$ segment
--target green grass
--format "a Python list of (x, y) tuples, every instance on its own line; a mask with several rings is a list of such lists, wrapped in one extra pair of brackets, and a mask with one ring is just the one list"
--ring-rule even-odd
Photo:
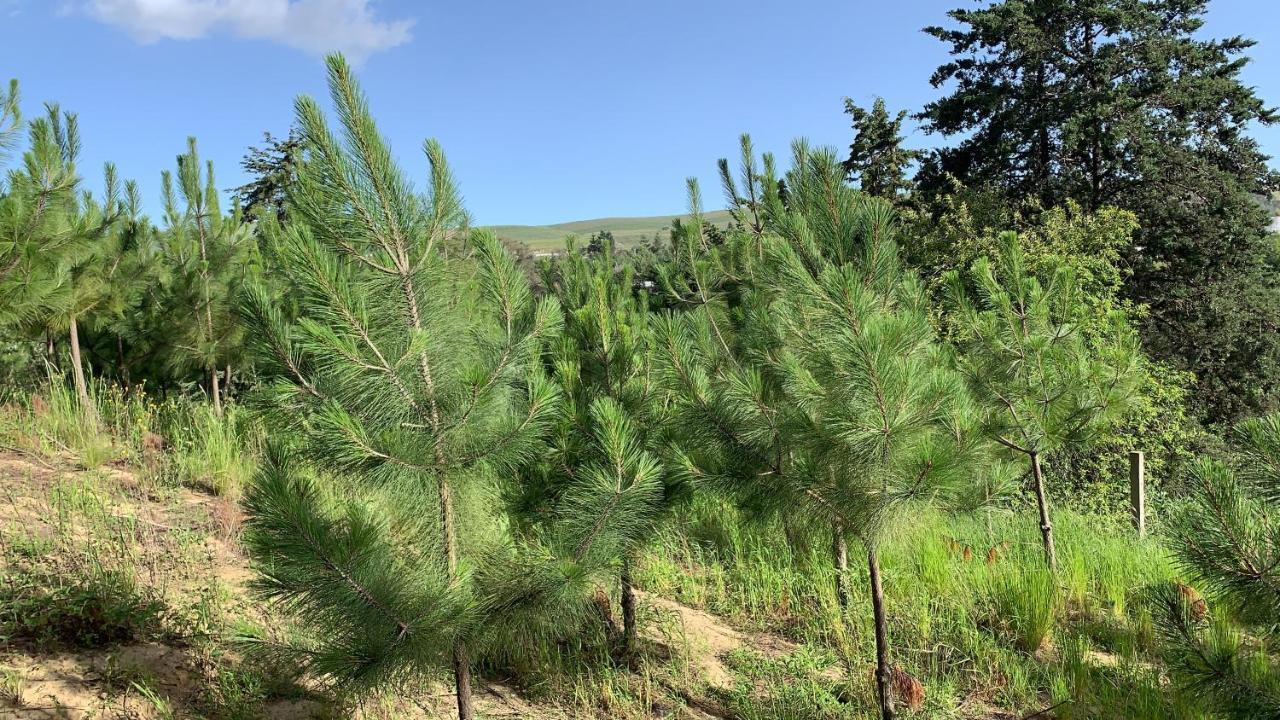
[[(501, 225), (487, 226), (501, 238), (521, 242), (535, 252), (552, 252), (563, 249), (566, 236), (577, 235), (584, 241), (593, 233), (606, 230), (612, 232), (619, 247), (629, 247), (649, 241), (658, 233), (665, 237), (673, 218), (688, 216), (661, 215), (648, 217), (624, 217), (602, 218), (545, 225)], [(725, 224), (729, 219), (728, 211), (714, 211), (704, 213), (705, 220), (718, 224)]]
[(989, 619), (991, 626), (1000, 628), (1008, 634), (1014, 646), (1026, 652), (1033, 653), (1040, 650), (1051, 636), (1057, 617), (1061, 593), (1055, 577), (1046, 568), (1008, 565), (1003, 569), (991, 574), (988, 583), (991, 613)]
[[(1135, 539), (1123, 520), (1061, 511), (1054, 517), (1063, 568), (1056, 577), (1046, 571), (1036, 525), (1029, 514), (999, 514), (990, 522), (925, 512), (891, 529), (881, 554), (895, 662), (924, 682), (927, 701), (919, 717), (972, 717), (963, 709), (977, 702), (1024, 716), (1070, 697), (1077, 717), (1090, 705), (1131, 708), (1133, 713), (1107, 717), (1198, 717), (1160, 683), (1159, 675), (1142, 669), (1155, 664), (1150, 611), (1141, 603), (1144, 589), (1174, 576), (1159, 541)], [(636, 576), (643, 587), (731, 619), (740, 626), (782, 634), (817, 652), (832, 652), (848, 683), (825, 682), (772, 661), (744, 664), (743, 690), (736, 697), (744, 717), (866, 717), (874, 710), (870, 678), (874, 646), (866, 575), (852, 546), (853, 596), (847, 623), (839, 622), (826, 533), (820, 528), (792, 529), (793, 545), (777, 523), (756, 524), (740, 519), (726, 503), (703, 499), (649, 550)], [(1089, 663), (1109, 656), (1083, 653), (1081, 647), (1119, 655), (1114, 667), (1095, 667)], [(765, 710), (743, 711), (748, 699)]]
[(169, 444), (166, 473), (173, 481), (233, 499), (237, 498), (252, 476), (256, 465), (254, 460), (259, 436), (256, 429), (242, 411), (234, 405), (226, 408), (223, 417), (217, 417), (209, 406), (187, 403), (173, 409), (165, 423), (168, 429), (167, 440)]
[[(68, 384), (51, 381), (40, 394), (26, 398), (0, 419), (0, 446), (37, 455), (50, 456), (64, 456), (85, 468), (95, 468), (121, 457), (122, 451), (114, 442), (100, 415), (84, 411), (75, 392)], [(96, 401), (102, 389), (95, 385), (90, 389)]]
[[(926, 510), (887, 530), (881, 553), (894, 662), (925, 684), (925, 706), (903, 717), (974, 718), (994, 710), (1026, 716), (1062, 702), (1051, 715), (1060, 718), (1114, 717), (1201, 720), (1204, 716), (1163, 679), (1147, 590), (1177, 577), (1158, 537), (1137, 540), (1126, 520), (1059, 509), (1054, 518), (1061, 567), (1055, 576), (1046, 571), (1036, 522), (1022, 506), (986, 517), (951, 517)], [(874, 640), (861, 547), (851, 546), (851, 607), (843, 618), (837, 607), (828, 531), (818, 524), (748, 521), (722, 499), (702, 495), (653, 540), (633, 573), (644, 590), (707, 611), (748, 632), (772, 633), (798, 643), (799, 650), (781, 655), (746, 647), (725, 659), (734, 681), (729, 690), (707, 688), (670, 618), (642, 606), (642, 620), (650, 633), (667, 637), (671, 655), (652, 650), (630, 667), (615, 663), (598, 637), (476, 658), (485, 672), (512, 680), (525, 696), (564, 708), (571, 716), (641, 718), (684, 702), (684, 693), (707, 697), (741, 718), (871, 718), (876, 707), (871, 678)], [(156, 531), (120, 513), (119, 499), (103, 491), (107, 476), (81, 472), (48, 488), (45, 514), (55, 534), (8, 532), (3, 539), (5, 587), (0, 603), (0, 639), (84, 647), (130, 642), (164, 633), (206, 638), (191, 648), (213, 672), (199, 695), (199, 717), (254, 718), (267, 700), (297, 691), (296, 686), (238, 652), (227, 638), (253, 632), (232, 629), (222, 617), (232, 600), (216, 583), (183, 600), (144, 582), (161, 562), (179, 562), (190, 574), (207, 561), (205, 536), (185, 529), (169, 530), (161, 554), (147, 544)], [(54, 459), (70, 454), (81, 468), (116, 460), (131, 462), (161, 490), (183, 484), (235, 499), (252, 472), (262, 433), (243, 410), (232, 406), (222, 419), (200, 403), (177, 398), (161, 403), (95, 386), (96, 423), (83, 423), (71, 392), (55, 385), (38, 404), (14, 408), (0, 416), (0, 436), (7, 445)], [(163, 437), (167, 448), (157, 458), (146, 438)], [(387, 697), (389, 718), (401, 699)]]
[(38, 457), (67, 460), (81, 468), (92, 469), (117, 461), (139, 467), (144, 480), (191, 487), (235, 500), (252, 475), (261, 432), (247, 413), (232, 403), (227, 406), (222, 417), (216, 416), (209, 405), (177, 396), (158, 403), (144, 395), (126, 393), (118, 387), (92, 382), (89, 389), (94, 412), (84, 412), (73, 390), (65, 383), (52, 381), (34, 395), (0, 413), (0, 447)]

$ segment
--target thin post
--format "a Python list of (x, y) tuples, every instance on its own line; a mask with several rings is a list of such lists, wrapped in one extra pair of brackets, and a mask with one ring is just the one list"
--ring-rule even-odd
[(1130, 498), (1132, 518), (1139, 537), (1145, 537), (1145, 464), (1144, 453), (1140, 451), (1131, 451), (1129, 455), (1130, 475)]

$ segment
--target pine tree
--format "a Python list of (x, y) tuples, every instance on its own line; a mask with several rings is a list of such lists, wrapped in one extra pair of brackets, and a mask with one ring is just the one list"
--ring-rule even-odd
[(161, 174), (167, 226), (167, 251), (175, 267), (177, 301), (181, 316), (186, 318), (177, 343), (175, 361), (200, 368), (208, 381), (209, 397), (217, 415), (221, 417), (223, 404), (221, 373), (230, 374), (229, 361), (240, 339), (241, 331), (234, 308), (237, 292), (246, 280), (246, 259), (251, 249), (253, 226), (243, 223), (238, 204), (230, 215), (222, 214), (211, 161), (202, 168), (194, 138), (188, 138), (188, 151), (177, 160), (177, 190), (184, 204), (180, 209), (174, 190), (174, 177), (168, 170)]
[(77, 194), (80, 180), (74, 164), (80, 150), (77, 117), (49, 104), (45, 117), (33, 119), (28, 125), (29, 145), (23, 156), (21, 169), (9, 172), (6, 195), (0, 198), (0, 294), (6, 301), (0, 308), (0, 326), (23, 331), (43, 328), (42, 323), (66, 289), (65, 258), (74, 251), (78, 238), (75, 229)]
[(253, 218), (263, 218), (270, 216), (283, 223), (287, 218), (287, 196), (289, 187), (296, 181), (296, 167), (303, 154), (302, 139), (296, 128), (291, 128), (287, 137), (278, 139), (269, 132), (264, 133), (263, 147), (251, 147), (241, 162), (242, 169), (253, 177), (251, 181), (235, 189), (246, 217)]
[(1280, 481), (1280, 415), (1272, 415), (1238, 424), (1235, 434), (1241, 452), (1233, 464), (1205, 458), (1194, 465), (1190, 474), (1193, 491), (1189, 502), (1173, 513), (1169, 521), (1174, 555), (1182, 569), (1209, 594), (1207, 599), (1188, 585), (1172, 585), (1157, 594), (1165, 611), (1161, 625), (1166, 660), (1177, 682), (1225, 718), (1280, 718), (1280, 658), (1276, 653), (1276, 617), (1280, 615)]
[(108, 162), (104, 171), (104, 199), (101, 204), (88, 192), (84, 192), (75, 209), (72, 233), (74, 239), (62, 261), (62, 284), (66, 287), (55, 308), (51, 308), (45, 324), (50, 331), (65, 329), (68, 336), (74, 384), (83, 412), (93, 414), (93, 408), (89, 396), (82, 354), (81, 329), (101, 303), (109, 299), (113, 292), (125, 289), (114, 285), (116, 272), (122, 270), (119, 257), (113, 257), (109, 246), (118, 210), (119, 190), (115, 167)]
[[(722, 288), (725, 297), (659, 323), (659, 342), (664, 351), (661, 375), (676, 406), (673, 415), (690, 474), (749, 503), (763, 502), (802, 521), (819, 520), (831, 526), (841, 612), (848, 610), (847, 538), (859, 538), (866, 548), (877, 640), (877, 689), (883, 718), (895, 714), (887, 618), (877, 550), (881, 530), (897, 512), (917, 503), (958, 496), (953, 489), (966, 480), (961, 459), (975, 446), (964, 420), (963, 386), (933, 336), (922, 286), (900, 270), (896, 256), (893, 213), (886, 203), (860, 196), (844, 184), (844, 170), (832, 151), (812, 151), (801, 142), (794, 147), (793, 168), (786, 178), (789, 200), (783, 204), (769, 157), (746, 168), (766, 168), (754, 181), (761, 190), (759, 235), (743, 223), (725, 248), (712, 251), (707, 267), (729, 268), (724, 277), (708, 286)], [(739, 204), (737, 211), (746, 217), (756, 212)]]
[[(619, 636), (621, 656), (633, 658), (637, 641), (636, 598), (630, 575), (635, 553), (683, 494), (679, 483), (663, 462), (665, 432), (662, 407), (651, 372), (652, 333), (647, 294), (635, 294), (631, 265), (617, 264), (612, 236), (601, 237), (598, 248), (579, 252), (571, 238), (566, 253), (541, 265), (543, 285), (558, 298), (565, 315), (564, 333), (551, 349), (548, 362), (563, 399), (561, 415), (551, 439), (552, 451), (524, 471), (518, 503), (523, 517), (549, 516), (553, 532), (559, 522), (580, 522), (578, 516), (592, 518), (602, 531), (621, 539), (615, 545), (623, 624)], [(606, 506), (591, 502), (596, 499), (608, 499)]]
[(1016, 234), (1005, 233), (997, 259), (981, 258), (973, 265), (969, 278), (978, 295), (976, 304), (962, 274), (952, 271), (945, 278), (958, 326), (959, 364), (976, 398), (986, 405), (985, 430), (992, 440), (1029, 461), (1047, 565), (1056, 569), (1057, 563), (1043, 465), (1045, 457), (1061, 447), (1082, 448), (1129, 406), (1138, 377), (1136, 344), (1122, 311), (1116, 310), (1106, 314), (1112, 329), (1091, 343), (1084, 338), (1083, 323), (1103, 321), (1090, 315), (1089, 308), (1081, 300), (1077, 281), (1071, 269), (1060, 265), (1044, 285), (1026, 269)]
[[(18, 80), (15, 78), (10, 80), (6, 90), (0, 92), (0, 168), (7, 162), (20, 134), (22, 119), (20, 107), (20, 96)], [(4, 185), (0, 185), (1, 192)]]
[(131, 387), (134, 361), (126, 351), (126, 346), (137, 342), (145, 346), (156, 340), (147, 336), (145, 321), (145, 311), (149, 296), (167, 283), (169, 267), (156, 233), (150, 222), (142, 213), (142, 199), (136, 182), (129, 180), (125, 182), (124, 197), (117, 212), (118, 216), (101, 254), (106, 282), (93, 319), (94, 330), (104, 334), (111, 346), (102, 353), (104, 357), (114, 356), (116, 379), (127, 389)]
[(907, 176), (908, 167), (921, 156), (921, 152), (903, 148), (901, 130), (908, 111), (903, 110), (891, 117), (882, 98), (877, 97), (871, 109), (864, 108), (845, 97), (845, 114), (850, 116), (855, 134), (844, 167), (848, 179), (857, 183), (861, 190), (870, 195), (896, 201), (911, 186)]
[(950, 46), (953, 58), (932, 75), (934, 87), (950, 84), (949, 93), (924, 107), (925, 130), (964, 139), (940, 150), (917, 178), (926, 194), (947, 193), (949, 175), (970, 188), (997, 191), (1011, 206), (1033, 196), (1046, 210), (1073, 199), (1090, 213), (1111, 205), (1136, 213), (1140, 228), (1123, 255), (1132, 272), (1125, 296), (1150, 310), (1141, 325), (1144, 345), (1154, 358), (1196, 375), (1195, 401), (1201, 420), (1220, 423), (1272, 405), (1280, 384), (1280, 286), (1275, 281), (1266, 229), (1269, 218), (1255, 200), (1275, 188), (1278, 181), (1247, 129), (1251, 122), (1270, 123), (1277, 117), (1239, 77), (1252, 42), (1240, 37), (1206, 40), (1200, 33), (1209, 0), (1002, 0), (985, 7), (951, 11), (958, 28), (929, 27), (926, 31)]
[[(883, 718), (894, 717), (893, 670), (878, 550), (882, 528), (911, 505), (943, 499), (964, 476), (962, 465), (968, 446), (963, 387), (933, 335), (922, 285), (898, 266), (894, 218), (888, 204), (856, 200), (847, 190), (837, 190), (842, 168), (826, 150), (805, 154), (802, 147), (787, 178), (791, 204), (781, 213), (776, 202), (771, 224), (784, 242), (772, 246), (772, 266), (768, 281), (771, 303), (764, 317), (781, 328), (779, 352), (775, 361), (787, 410), (787, 435), (798, 439), (792, 482), (800, 483), (810, 514), (833, 523), (837, 561), (842, 560), (845, 534), (859, 538), (866, 549), (876, 633), (876, 684)], [(843, 584), (848, 571), (838, 566)]]
[[(558, 333), (562, 316), (553, 298), (535, 302), (526, 280), (491, 233), (472, 233), (439, 144), (428, 140), (424, 149), (431, 168), (427, 196), (418, 196), (391, 158), (346, 62), (337, 55), (328, 58), (329, 84), (343, 136), (334, 135), (315, 100), (300, 97), (295, 106), (308, 153), (290, 197), (291, 222), (283, 230), (280, 260), (299, 286), (299, 320), (289, 324), (265, 291), (251, 291), (245, 307), (261, 349), (275, 359), (279, 381), (266, 404), (301, 434), (297, 444), (277, 449), (247, 498), (251, 518), (246, 541), (263, 572), (258, 591), (295, 612), (314, 630), (314, 643), (300, 653), (311, 672), (351, 688), (381, 685), (446, 668), (453, 673), (459, 718), (472, 719), (471, 673), (475, 647), (502, 626), (528, 632), (539, 623), (529, 608), (542, 598), (564, 619), (576, 606), (560, 593), (584, 576), (581, 563), (561, 562), (544, 548), (525, 552), (495, 497), (510, 472), (541, 451), (540, 437), (556, 415), (556, 391), (541, 372), (542, 346)], [(595, 548), (592, 516), (573, 516), (582, 531), (574, 559), (586, 562)]]

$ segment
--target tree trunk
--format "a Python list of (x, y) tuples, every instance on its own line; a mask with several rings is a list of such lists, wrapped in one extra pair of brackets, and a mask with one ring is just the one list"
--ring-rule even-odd
[(219, 376), (219, 372), (216, 367), (210, 370), (210, 375), (211, 387), (210, 394), (213, 404), (216, 417), (221, 418), (223, 414)]
[[(458, 582), (458, 549), (455, 519), (451, 490), (446, 477), (440, 476), (438, 480), (442, 539), (445, 547), (445, 562), (448, 580), (451, 586)], [(474, 709), (472, 699), (471, 674), (469, 655), (464, 641), (460, 639), (455, 642), (452, 651), (455, 681), (455, 692), (459, 720), (474, 720)]]
[(868, 562), (875, 627), (877, 664), (875, 673), (876, 685), (882, 720), (893, 720), (896, 713), (893, 691), (886, 616), (884, 605), (884, 599), (877, 552), (874, 547), (868, 545)]
[(1052, 525), (1039, 454), (1031, 452), (1031, 462), (1043, 544), (1047, 563), (1051, 571), (1057, 571), (1057, 562), (1052, 530)]
[(229, 362), (225, 368), (224, 377), (224, 384), (223, 391), (225, 394), (225, 400), (228, 404), (231, 399), (232, 366)]
[(56, 339), (52, 331), (46, 331), (46, 348), (45, 346), (46, 357), (50, 367), (56, 369), (58, 365), (57, 358), (57, 354)]
[(463, 641), (459, 640), (455, 644), (453, 650), (453, 661), (455, 680), (455, 693), (459, 720), (472, 720), (475, 716), (472, 697), (471, 677), (469, 656)]
[(118, 372), (123, 386), (126, 392), (131, 391), (131, 386), (129, 372), (124, 353), (123, 340), (121, 336), (117, 334), (116, 338), (117, 342), (117, 356)]
[(833, 524), (833, 559), (836, 576), (836, 592), (839, 609), (842, 619), (846, 616), (849, 604), (850, 594), (848, 575), (848, 558), (847, 543), (843, 526), (838, 522)]
[(82, 411), (87, 413), (91, 411), (91, 404), (87, 389), (87, 384), (83, 370), (78, 333), (78, 323), (74, 315), (70, 318), (69, 331), (69, 336), (71, 356), (76, 393), (81, 406)]
[(634, 656), (637, 638), (636, 605), (636, 599), (631, 579), (631, 561), (630, 557), (624, 557), (620, 576), (621, 584), (621, 606), (623, 618), (623, 656), (629, 659)]

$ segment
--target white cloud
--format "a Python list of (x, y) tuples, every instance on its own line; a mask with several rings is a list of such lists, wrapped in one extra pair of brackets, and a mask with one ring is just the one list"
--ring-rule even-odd
[(83, 9), (101, 21), (123, 28), (142, 43), (166, 39), (186, 40), (200, 38), (214, 32), (225, 31), (242, 38), (269, 40), (313, 54), (341, 50), (352, 62), (359, 62), (374, 53), (406, 43), (411, 39), (412, 19), (385, 21), (375, 17), (370, 0), (84, 0)]

